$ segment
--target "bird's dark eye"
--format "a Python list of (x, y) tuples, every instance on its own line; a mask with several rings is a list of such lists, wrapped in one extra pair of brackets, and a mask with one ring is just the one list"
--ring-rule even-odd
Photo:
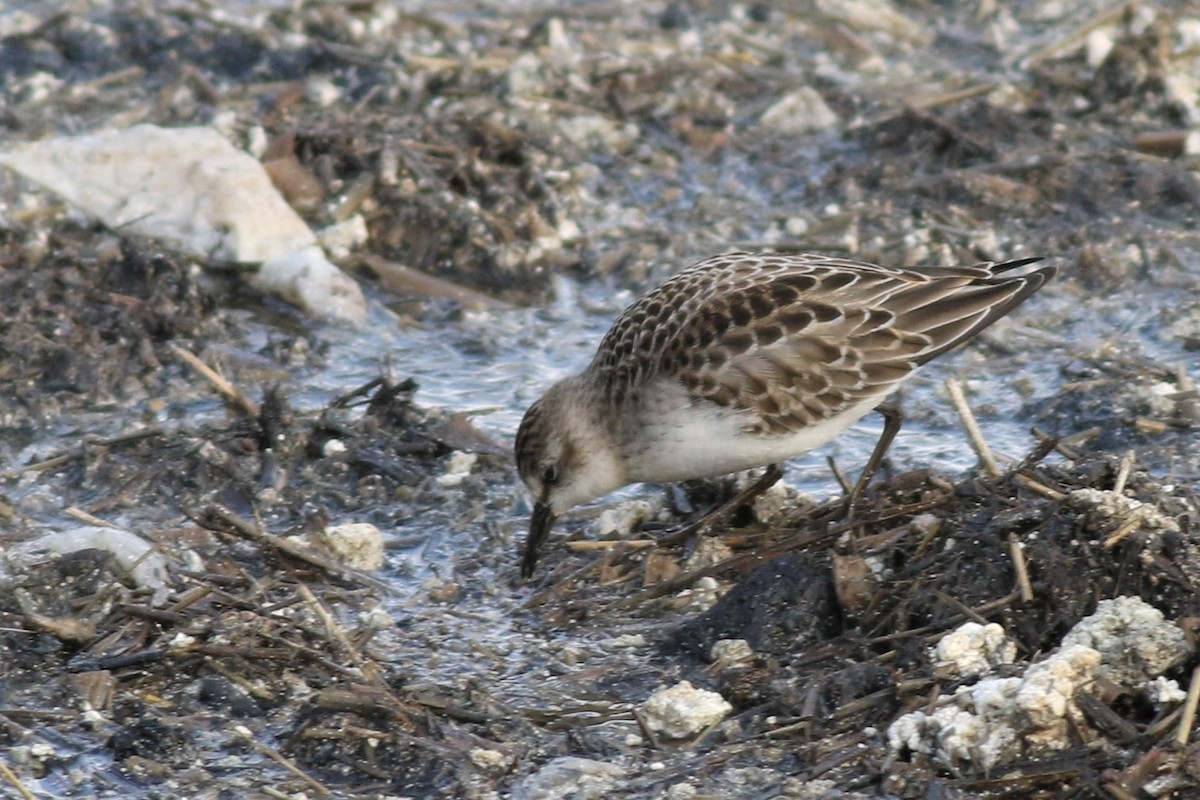
[(559, 471), (556, 465), (549, 465), (543, 468), (542, 476), (543, 484), (552, 485), (557, 483), (559, 478)]

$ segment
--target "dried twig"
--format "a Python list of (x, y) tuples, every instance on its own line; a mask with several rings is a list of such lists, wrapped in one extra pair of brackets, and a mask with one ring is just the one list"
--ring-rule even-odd
[(370, 683), (378, 686), (389, 694), (391, 694), (377, 664), (371, 660), (363, 658), (357, 647), (354, 646), (342, 627), (324, 605), (313, 593), (306, 584), (300, 583), (298, 589), (299, 593), (321, 620), (329, 636), (349, 657), (352, 663), (360, 669), (363, 675)]
[(1145, 513), (1143, 508), (1138, 508), (1131, 513), (1128, 519), (1124, 522), (1112, 533), (1106, 538), (1103, 544), (1104, 548), (1109, 549), (1115, 546), (1141, 526), (1145, 519)]
[(1082, 45), (1091, 32), (1098, 29), (1117, 22), (1127, 13), (1132, 0), (1123, 0), (1096, 14), (1074, 30), (1032, 53), (1025, 55), (1018, 51), (1014, 56), (1007, 59), (1010, 64), (1020, 63), (1023, 69), (1028, 70), (1068, 52)]
[(206, 508), (201, 514), (192, 517), (196, 522), (207, 529), (233, 533), (251, 541), (270, 546), (287, 555), (338, 576), (388, 593), (395, 592), (388, 584), (356, 570), (352, 569), (313, 549), (286, 538), (271, 534), (252, 524), (225, 508), (213, 505)]
[(981, 625), (987, 625), (989, 621), (981, 615), (955, 598), (939, 590), (935, 590), (934, 594), (939, 601), (949, 606), (959, 613), (965, 616), (969, 619)]
[(964, 426), (970, 442), (981, 462), (987, 477), (995, 479), (1000, 476), (1001, 472), (980, 430), (972, 412), (968, 405), (960, 383), (955, 378), (948, 378), (945, 383), (947, 390)]
[(20, 795), (23, 800), (35, 800), (35, 796), (24, 785), (19, 778), (7, 765), (4, 761), (0, 760), (0, 777), (3, 777)]
[(1135, 452), (1131, 449), (1123, 458), (1118, 471), (1112, 490), (1116, 494), (1121, 494), (1124, 490), (1129, 477), (1135, 460)]
[(1188, 743), (1192, 726), (1194, 722), (1198, 703), (1200, 703), (1200, 665), (1194, 669), (1174, 742), (1180, 747), (1185, 747)]
[(655, 546), (658, 542), (653, 539), (634, 539), (630, 540), (576, 540), (563, 542), (563, 547), (571, 552), (584, 553), (606, 551), (619, 547), (624, 547), (632, 551), (644, 549)]
[(1040, 482), (1026, 475), (1018, 473), (1013, 477), (1016, 481), (1027, 488), (1052, 500), (1059, 501), (1066, 499), (1067, 495)]
[(193, 354), (175, 343), (168, 343), (169, 349), (179, 358), (212, 384), (217, 391), (235, 404), (251, 417), (257, 418), (260, 413), (259, 406), (239, 389)]
[(1035, 598), (1029, 576), (1023, 545), (1015, 534), (1009, 534), (1008, 540), (1019, 592), (1022, 602), (1029, 603)]
[(77, 507), (71, 506), (64, 510), (64, 515), (71, 517), (88, 525), (113, 529), (118, 530), (127, 530), (107, 521)]
[(257, 741), (249, 729), (238, 724), (234, 729), (236, 733), (254, 749), (261, 754), (266, 756), (306, 783), (317, 793), (323, 797), (332, 793), (326, 786), (307, 774), (289, 759), (273, 748)]

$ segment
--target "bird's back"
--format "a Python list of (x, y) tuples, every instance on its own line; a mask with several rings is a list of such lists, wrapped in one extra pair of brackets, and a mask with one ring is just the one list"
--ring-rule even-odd
[(606, 334), (589, 369), (615, 406), (639, 403), (642, 394), (662, 380), (680, 383), (693, 404), (713, 404), (744, 416), (747, 431), (767, 435), (787, 435), (884, 397), (920, 365), (976, 335), (1024, 301), (1056, 272), (1052, 267), (1018, 271), (1038, 259), (955, 267), (893, 268), (811, 254), (753, 254), (734, 251), (688, 267), (628, 308)]

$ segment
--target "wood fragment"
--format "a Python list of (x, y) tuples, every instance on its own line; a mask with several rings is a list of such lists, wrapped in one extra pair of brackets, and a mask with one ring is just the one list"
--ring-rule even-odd
[(1028, 569), (1025, 557), (1023, 544), (1014, 533), (1010, 533), (1008, 537), (1020, 599), (1025, 603), (1029, 603), (1035, 598), (1029, 576)]
[(947, 378), (945, 385), (966, 432), (969, 440), (983, 466), (985, 474), (988, 478), (994, 479), (1000, 476), (1001, 472), (996, 461), (989, 448), (967, 402), (960, 383), (955, 378)]
[(1145, 728), (1144, 735), (1151, 740), (1157, 740), (1178, 724), (1178, 721), (1183, 712), (1183, 706), (1180, 705)]
[(632, 551), (640, 550), (653, 547), (659, 543), (653, 539), (634, 539), (630, 540), (573, 540), (564, 542), (563, 547), (572, 552), (581, 553), (604, 552), (619, 547), (624, 547)]
[(1134, 426), (1139, 432), (1157, 435), (1161, 435), (1167, 432), (1171, 427), (1169, 423), (1159, 420), (1143, 417), (1139, 417), (1134, 420)]
[(1195, 131), (1187, 129), (1175, 129), (1177, 130), (1146, 132), (1134, 136), (1134, 148), (1141, 153), (1167, 158), (1175, 158), (1185, 155), (1190, 155), (1200, 150), (1200, 135)]
[[(1047, 434), (1036, 427), (1032, 427), (1030, 432), (1042, 442), (1049, 442), (1052, 451), (1058, 453), (1068, 460), (1073, 461), (1078, 461), (1082, 459), (1082, 455), (1067, 444), (1065, 439)], [(1024, 469), (1023, 465), (1017, 469)], [(1037, 461), (1041, 461), (1040, 457)]]
[(1138, 508), (1131, 513), (1128, 519), (1124, 522), (1112, 533), (1107, 537), (1103, 544), (1104, 548), (1109, 549), (1115, 546), (1140, 527), (1144, 520), (1145, 516), (1142, 508)]
[(353, 644), (342, 627), (324, 605), (312, 592), (306, 584), (300, 583), (298, 589), (299, 593), (309, 607), (317, 614), (330, 638), (349, 658), (352, 663), (361, 670), (368, 682), (387, 691), (386, 682), (378, 666), (374, 661), (364, 658)]
[(1186, 747), (1189, 741), (1191, 730), (1196, 716), (1197, 706), (1200, 701), (1200, 666), (1197, 666), (1193, 671), (1185, 702), (1183, 708), (1174, 742), (1180, 747)]
[(1127, 790), (1118, 783), (1109, 781), (1100, 784), (1101, 788), (1114, 800), (1139, 800), (1139, 796)]
[(1061, 501), (1066, 499), (1067, 495), (1044, 484), (1024, 474), (1018, 473), (1013, 477), (1017, 482), (1034, 492), (1039, 494), (1052, 500)]
[(24, 785), (20, 779), (8, 766), (5, 760), (0, 760), (0, 777), (3, 777), (19, 794), (23, 800), (36, 800), (35, 795)]
[(67, 508), (63, 512), (65, 515), (78, 520), (88, 525), (125, 531), (126, 529), (116, 525), (79, 508), (72, 506)]
[(217, 391), (232, 402), (250, 417), (257, 418), (260, 412), (259, 406), (239, 389), (210, 367), (194, 354), (173, 342), (169, 342), (168, 347), (175, 355), (212, 384)]
[(1135, 461), (1135, 452), (1131, 448), (1123, 458), (1113, 485), (1112, 491), (1116, 494), (1121, 494), (1123, 493)]
[(326, 796), (332, 793), (325, 785), (310, 776), (277, 750), (256, 740), (250, 730), (238, 724), (234, 729), (238, 736), (259, 753), (271, 759), (312, 788), (319, 795)]
[(983, 616), (953, 597), (940, 590), (936, 590), (934, 594), (940, 601), (956, 610), (960, 614), (981, 625), (986, 625), (990, 622)]
[(205, 661), (207, 667), (242, 689), (252, 696), (268, 703), (278, 703), (278, 697), (275, 693), (258, 683), (247, 679), (239, 674), (228, 669), (212, 657), (208, 657)]

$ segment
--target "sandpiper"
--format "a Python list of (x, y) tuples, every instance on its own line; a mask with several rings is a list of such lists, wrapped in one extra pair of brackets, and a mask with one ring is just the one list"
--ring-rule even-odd
[[(949, 267), (892, 268), (821, 255), (732, 252), (701, 261), (677, 274), (626, 309), (602, 340), (590, 365), (581, 374), (559, 381), (528, 409), (518, 429), (515, 448), (519, 472), (535, 503), (522, 564), (522, 577), (532, 576), (541, 547), (558, 517), (569, 509), (633, 482), (663, 483), (721, 475), (782, 462), (829, 442), (872, 410), (922, 364), (968, 340), (1021, 304), (1056, 273), (1054, 267), (1020, 270), (1040, 258)], [(888, 424), (856, 490), (868, 479), (899, 426), (899, 415), (888, 414)]]

